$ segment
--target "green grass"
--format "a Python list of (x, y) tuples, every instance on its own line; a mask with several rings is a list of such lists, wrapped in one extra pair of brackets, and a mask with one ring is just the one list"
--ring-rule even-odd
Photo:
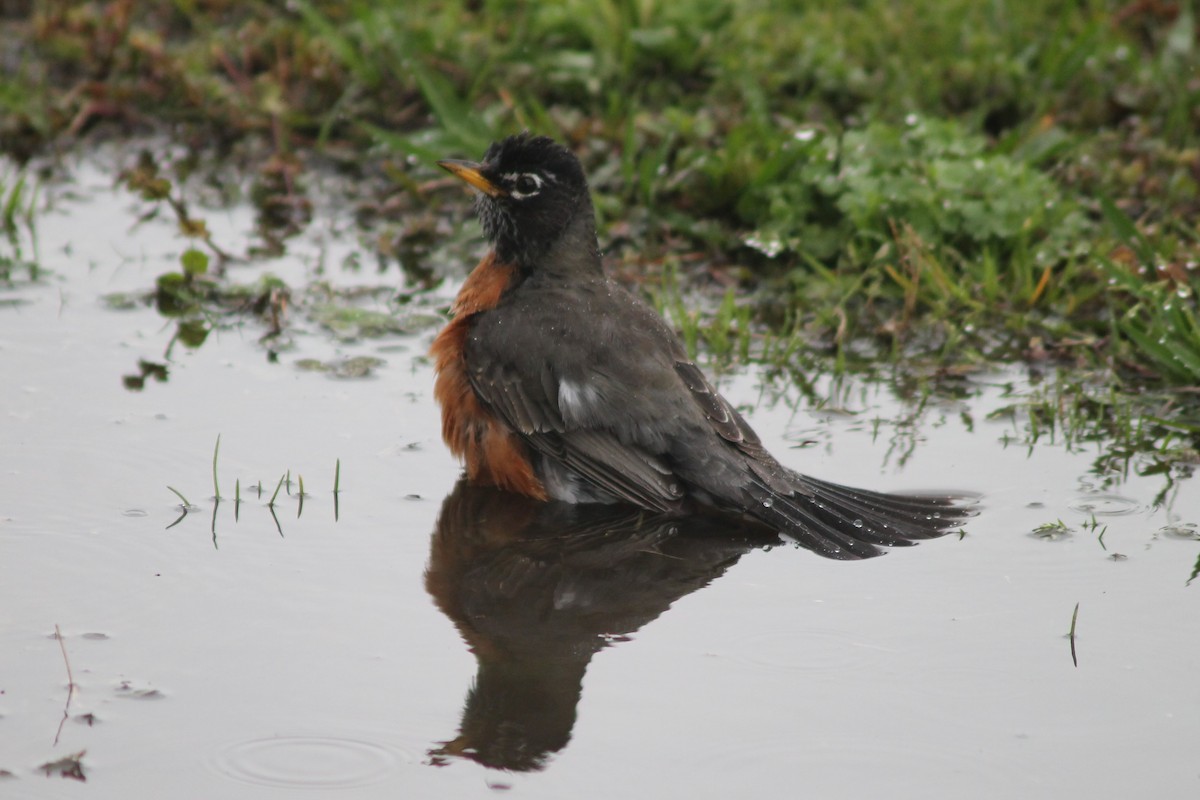
[[(649, 276), (670, 288), (660, 299), (689, 343), (729, 360), (763, 360), (782, 369), (802, 352), (822, 353), (836, 370), (864, 370), (882, 363), (933, 360), (947, 369), (1020, 358), (1082, 364), (1126, 388), (1200, 385), (1196, 263), (1200, 256), (1200, 48), (1194, 4), (1131, 4), (1118, 0), (1043, 3), (899, 0), (710, 3), (700, 0), (566, 0), (534, 4), (505, 0), (307, 0), (288, 4), (43, 3), (0, 20), (14, 68), (0, 78), (0, 141), (17, 162), (77, 137), (166, 130), (256, 174), (252, 196), (264, 221), (262, 253), (279, 252), (312, 215), (303, 174), (320, 163), (362, 177), (350, 202), (375, 210), (379, 261), (402, 261), (411, 281), (429, 282), (445, 252), (431, 220), (464, 212), (461, 192), (440, 190), (433, 158), (477, 155), (496, 137), (528, 127), (557, 136), (579, 153), (592, 179), (606, 252), (621, 274)], [(173, 214), (196, 246), (158, 285), (162, 313), (179, 318), (182, 341), (203, 341), (216, 307), (225, 307), (223, 264), (230, 259), (184, 202), (197, 157), (143, 160), (125, 175), (127, 189)], [(9, 236), (26, 195), (12, 184), (0, 199)]]
[(220, 444), (220, 435), (218, 433), (214, 447), (212, 467), (212, 472), (214, 492), (214, 500), (219, 503), (222, 498), (219, 490), (218, 469), (217, 469)]
[(18, 279), (23, 275), (29, 281), (37, 281), (41, 273), (37, 248), (36, 210), (38, 195), (36, 185), (32, 186), (24, 170), (11, 173), (0, 171), (0, 229), (2, 233), (0, 240), (0, 282), (8, 283)]
[(273, 493), (267, 505), (269, 508), (273, 508), (274, 506), (280, 490), (283, 486), (290, 473), (290, 472), (281, 476)]
[(1078, 661), (1076, 649), (1076, 628), (1079, 609), (1080, 604), (1077, 602), (1072, 613), (1068, 636), (1070, 644), (1070, 649), (1073, 666), (1078, 667)]

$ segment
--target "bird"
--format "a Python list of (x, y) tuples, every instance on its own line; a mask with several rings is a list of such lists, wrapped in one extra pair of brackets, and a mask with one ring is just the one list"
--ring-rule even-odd
[(465, 280), (450, 309), (451, 319), (433, 340), (434, 395), (441, 408), (443, 438), (452, 453), (464, 462), (467, 480), (548, 502), (628, 504), (655, 512), (695, 513), (706, 509), (750, 518), (822, 556), (850, 561), (880, 555), (880, 545), (899, 546), (941, 535), (960, 526), (973, 513), (966, 495), (899, 495), (852, 488), (795, 472), (774, 458), (742, 415), (715, 389), (669, 324), (646, 302), (605, 274), (590, 191), (581, 162), (569, 149), (550, 138), (525, 131), (492, 143), (479, 162), (448, 158), (436, 164), (474, 189), (474, 207), (490, 249)]

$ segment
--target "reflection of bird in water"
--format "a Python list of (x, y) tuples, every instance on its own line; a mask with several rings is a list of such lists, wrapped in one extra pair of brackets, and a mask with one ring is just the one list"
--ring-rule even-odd
[(708, 584), (751, 548), (775, 540), (737, 530), (728, 520), (672, 517), (625, 506), (546, 503), (488, 487), (471, 486), (464, 478), (444, 502), (432, 542), (426, 585), (439, 607), (453, 621), (479, 661), (477, 674), (466, 700), (459, 736), (432, 752), (436, 764), (453, 754), (493, 767), (514, 770), (540, 769), (547, 755), (561, 749), (569, 741), (584, 674), (594, 653), (659, 616), (677, 599)]
[[(433, 537), (425, 585), (440, 609), (453, 621), (479, 662), (475, 681), (468, 693), (458, 736), (431, 752), (434, 764), (446, 763), (448, 756), (461, 756), (495, 768), (523, 771), (542, 769), (548, 756), (566, 746), (572, 732), (584, 674), (593, 654), (660, 616), (678, 599), (701, 588), (723, 574), (743, 553), (780, 542), (777, 533), (752, 522), (728, 517), (667, 515), (619, 505), (547, 503), (488, 487), (471, 486), (464, 478), (444, 501)], [(928, 520), (921, 537), (937, 536), (955, 525), (953, 519)]]

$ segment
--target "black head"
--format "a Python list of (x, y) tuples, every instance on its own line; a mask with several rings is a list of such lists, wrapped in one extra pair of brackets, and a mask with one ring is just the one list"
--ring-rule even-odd
[[(480, 163), (451, 160), (436, 163), (477, 189), (476, 209), (486, 236), (493, 244), (500, 259), (531, 268), (578, 220), (594, 227), (593, 215), (586, 181), (579, 161), (569, 150), (547, 137), (522, 133), (491, 144)], [(586, 245), (594, 250), (594, 230), (589, 230), (592, 241)]]

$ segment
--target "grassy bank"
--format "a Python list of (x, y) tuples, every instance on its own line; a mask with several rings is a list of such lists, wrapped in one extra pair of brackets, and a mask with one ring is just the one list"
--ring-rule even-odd
[(92, 137), (150, 130), (255, 171), (258, 202), (287, 228), (307, 223), (304, 172), (319, 166), (377, 179), (360, 202), (373, 223), (392, 227), (380, 254), (418, 270), (429, 249), (430, 215), (462, 212), (461, 193), (436, 180), (433, 157), (478, 155), (492, 138), (528, 127), (567, 140), (584, 159), (596, 191), (606, 247), (623, 275), (677, 275), (687, 288), (737, 286), (738, 306), (679, 323), (720, 350), (751, 322), (829, 353), (844, 367), (917, 356), (953, 369), (996, 358), (1063, 360), (1111, 372), (1128, 386), (1200, 384), (1200, 339), (1195, 296), (1200, 248), (1200, 21), (1187, 3), (1058, 2), (1035, 4), (949, 0), (737, 3), (571, 0), (556, 3), (454, 2), (239, 3), (212, 0), (202, 3), (7, 3), (0, 26), (7, 75), (0, 84), (0, 142), (17, 161)]

